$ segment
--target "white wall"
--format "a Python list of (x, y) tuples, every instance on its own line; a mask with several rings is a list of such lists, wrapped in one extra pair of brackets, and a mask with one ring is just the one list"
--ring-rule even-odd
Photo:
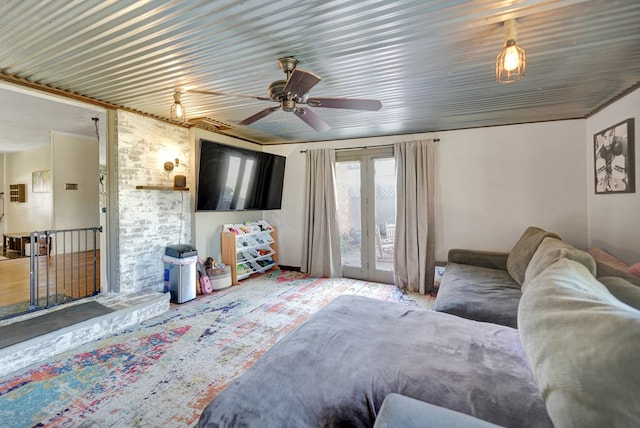
[[(269, 210), (263, 212), (264, 220), (277, 227), (278, 263), (283, 266), (296, 267), (301, 267), (302, 243), (302, 233), (304, 225), (305, 183), (306, 164), (305, 155), (299, 151), (318, 146), (311, 144), (288, 144), (286, 145), (271, 145), (265, 146), (263, 151), (287, 157), (286, 161), (281, 210)], [(314, 143), (320, 144), (324, 147), (335, 147), (340, 143)]]
[[(62, 229), (99, 227), (99, 201), (98, 168), (99, 147), (96, 139), (56, 132), (51, 133), (53, 163), (52, 188), (54, 201), (53, 206), (53, 221), (55, 229)], [(67, 183), (77, 184), (77, 190), (66, 190)]]
[[(51, 189), (53, 200), (52, 222), (54, 230), (60, 230), (99, 227), (99, 197), (98, 174), (99, 149), (97, 139), (81, 136), (58, 132), (51, 132), (52, 174), (52, 184)], [(95, 236), (97, 242), (93, 242), (94, 236), (90, 231), (79, 234), (67, 233), (63, 236), (58, 234), (54, 244), (55, 252), (70, 252), (91, 250), (95, 247), (100, 248), (99, 235)], [(77, 184), (77, 190), (66, 190), (66, 183)]]
[(436, 260), (445, 261), (449, 248), (468, 248), (499, 251), (509, 251), (527, 226), (536, 225), (555, 232), (574, 245), (585, 249), (587, 224), (586, 208), (584, 146), (585, 120), (576, 120), (487, 128), (426, 134), (288, 145), (265, 146), (264, 151), (287, 156), (282, 211), (265, 211), (264, 218), (271, 223), (279, 226), (279, 262), (284, 265), (301, 266), (304, 201), (305, 159), (299, 150), (310, 148), (371, 146), (423, 138), (439, 138), (441, 142), (436, 143)]
[(575, 246), (585, 249), (587, 222), (586, 208), (584, 146), (582, 142), (585, 129), (584, 120), (576, 120), (496, 127), (440, 133), (441, 142), (437, 144), (436, 159), (437, 178), (436, 189), (436, 260), (446, 260), (447, 251), (452, 248), (467, 248), (509, 252), (526, 227), (531, 225), (538, 226), (556, 233)]
[[(221, 260), (221, 252), (220, 237), (223, 225), (231, 223), (243, 223), (246, 221), (257, 221), (263, 218), (263, 211), (236, 211), (224, 212), (202, 211), (194, 213), (193, 231), (194, 245), (203, 261), (210, 256), (217, 260)], [(247, 142), (222, 135), (199, 129), (193, 127), (192, 136), (192, 141), (194, 142), (193, 151), (194, 152), (192, 170), (194, 171), (193, 180), (193, 185), (191, 191), (192, 199), (195, 201), (197, 189), (198, 169), (200, 148), (200, 139), (236, 146), (258, 151), (263, 151), (263, 146)]]
[[(629, 264), (640, 262), (640, 188), (638, 176), (640, 175), (640, 88), (586, 120), (586, 157), (587, 171), (586, 186), (589, 222), (588, 227), (588, 238), (589, 246), (597, 246), (615, 255)], [(635, 193), (619, 194), (595, 194), (594, 183), (593, 135), (629, 118), (635, 118)]]
[[(37, 148), (6, 154), (5, 187), (5, 231), (9, 233), (39, 231), (51, 229), (52, 225), (52, 193), (32, 193), (32, 172), (43, 170), (51, 170), (51, 148), (47, 141), (47, 144)], [(26, 203), (9, 202), (8, 189), (10, 184), (26, 184)]]

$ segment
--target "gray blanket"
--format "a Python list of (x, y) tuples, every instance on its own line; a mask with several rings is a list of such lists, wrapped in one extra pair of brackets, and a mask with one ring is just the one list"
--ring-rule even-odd
[(371, 427), (386, 395), (394, 392), (462, 412), (508, 427), (550, 427), (551, 423), (523, 352), (517, 330), (507, 327), (477, 322), (438, 312), (357, 296), (340, 296), (280, 341), (248, 370), (225, 389), (207, 406), (200, 418), (199, 426), (342, 427)]

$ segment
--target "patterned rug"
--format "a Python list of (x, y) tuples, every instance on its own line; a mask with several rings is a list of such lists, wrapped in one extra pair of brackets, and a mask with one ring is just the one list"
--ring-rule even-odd
[(351, 294), (398, 302), (411, 306), (432, 307), (434, 297), (402, 292), (393, 286), (343, 278), (337, 279), (317, 278), (291, 271), (273, 271), (242, 282), (242, 285), (201, 297), (130, 329), (72, 350), (48, 361), (0, 379), (0, 411), (3, 427), (44, 426), (59, 427), (82, 426), (156, 426), (189, 427), (193, 425), (208, 402), (231, 381), (249, 367), (277, 341), (334, 298), (343, 294)]

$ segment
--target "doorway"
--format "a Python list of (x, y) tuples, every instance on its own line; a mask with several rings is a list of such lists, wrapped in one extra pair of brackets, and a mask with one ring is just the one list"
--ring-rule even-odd
[(394, 283), (393, 271), (396, 207), (396, 187), (395, 164), (392, 147), (342, 151), (336, 152), (336, 181), (341, 244), (343, 276), (370, 281), (389, 283)]
[[(32, 255), (36, 257), (41, 276), (47, 269), (54, 273), (56, 262), (64, 267), (63, 252), (70, 253), (68, 236), (66, 245), (62, 245), (62, 230), (99, 226), (98, 211), (97, 178), (98, 164), (106, 166), (106, 118), (108, 112), (105, 108), (69, 99), (64, 99), (0, 82), (0, 98), (13, 107), (3, 110), (4, 123), (0, 127), (2, 135), (14, 137), (0, 139), (0, 193), (6, 192), (11, 184), (24, 184), (26, 192), (23, 202), (5, 200), (4, 209), (0, 211), (0, 234), (5, 236), (0, 255), (0, 319), (31, 310), (30, 284), (34, 269), (29, 263)], [(58, 235), (52, 235), (35, 245), (31, 245), (30, 234), (36, 231), (58, 231)], [(84, 266), (94, 270), (92, 262), (82, 264), (81, 272), (74, 270), (72, 275), (67, 262), (67, 273), (74, 281), (85, 276)], [(82, 255), (78, 249), (87, 247), (83, 241), (81, 245), (74, 240), (73, 253)], [(98, 280), (98, 285), (107, 285), (104, 273)], [(62, 298), (63, 293), (56, 290), (50, 295)], [(99, 250), (96, 256), (101, 264), (106, 257), (100, 257)], [(77, 290), (70, 295), (78, 298)], [(105, 248), (105, 242), (100, 247)]]

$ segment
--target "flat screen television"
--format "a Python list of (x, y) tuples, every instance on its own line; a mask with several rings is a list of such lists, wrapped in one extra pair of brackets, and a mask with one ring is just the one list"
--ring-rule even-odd
[(198, 182), (196, 192), (196, 211), (228, 211), (251, 210), (269, 210), (281, 208), (283, 184), (286, 158), (282, 156), (236, 147), (201, 139), (198, 175)]

